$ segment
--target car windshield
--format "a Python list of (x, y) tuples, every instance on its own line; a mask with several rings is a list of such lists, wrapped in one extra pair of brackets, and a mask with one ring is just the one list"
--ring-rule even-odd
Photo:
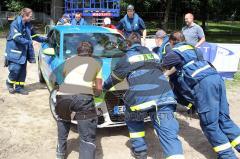
[(124, 51), (126, 48), (126, 44), (125, 40), (122, 36), (118, 34), (108, 33), (71, 33), (67, 34), (64, 34), (64, 47), (63, 45), (64, 51), (64, 57), (67, 58), (77, 54), (77, 47), (81, 41), (86, 41), (90, 42), (93, 46), (94, 47), (93, 56), (104, 57), (110, 57), (108, 58), (115, 57), (120, 57), (124, 55)]

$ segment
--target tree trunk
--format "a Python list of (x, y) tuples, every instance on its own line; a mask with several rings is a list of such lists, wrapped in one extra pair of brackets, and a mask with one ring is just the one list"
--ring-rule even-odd
[(164, 19), (162, 25), (163, 23), (163, 29), (167, 31), (168, 27), (167, 23), (168, 25), (169, 16), (172, 4), (172, 0), (165, 0), (166, 6), (166, 7), (164, 15)]
[(206, 24), (207, 18), (208, 12), (207, 14), (208, 6), (208, 0), (203, 0), (200, 2), (201, 6), (200, 8), (201, 10), (200, 14), (201, 12), (202, 26), (202, 27), (205, 32), (206, 28)]

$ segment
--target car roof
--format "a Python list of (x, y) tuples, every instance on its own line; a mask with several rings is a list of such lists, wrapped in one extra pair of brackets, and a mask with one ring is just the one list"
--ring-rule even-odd
[(119, 33), (116, 29), (112, 29), (104, 27), (88, 25), (81, 26), (65, 25), (66, 26), (62, 25), (57, 25), (59, 26), (55, 26), (52, 28), (64, 34), (71, 33), (110, 33), (119, 34)]

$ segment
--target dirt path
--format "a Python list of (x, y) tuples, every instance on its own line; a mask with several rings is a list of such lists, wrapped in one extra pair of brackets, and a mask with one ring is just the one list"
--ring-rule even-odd
[[(2, 55), (4, 54), (5, 41), (0, 39), (0, 98), (0, 159), (51, 159), (55, 158), (56, 134), (56, 125), (51, 115), (48, 103), (49, 92), (44, 85), (38, 83), (37, 68), (37, 64), (29, 64), (26, 84), (26, 88), (30, 91), (30, 95), (26, 96), (16, 95), (9, 95), (6, 89), (5, 82), (8, 73), (7, 69), (2, 67), (3, 63)], [(212, 159), (216, 157), (207, 141), (202, 133), (197, 119), (191, 119), (182, 114), (177, 114), (180, 124), (180, 138), (183, 144), (186, 159)], [(130, 157), (129, 145), (127, 129), (124, 127), (119, 128), (99, 129), (97, 143), (97, 159), (129, 159)], [(239, 110), (240, 100), (239, 96), (240, 92), (240, 83), (239, 85), (228, 90), (228, 94), (230, 105), (231, 115), (235, 122), (240, 123), (240, 108)], [(159, 147), (158, 139), (155, 136), (151, 124), (146, 124), (147, 135), (147, 139), (149, 146), (149, 156), (159, 159), (163, 158), (162, 151)], [(78, 158), (78, 134), (71, 132), (68, 140), (69, 154), (68, 159), (74, 159)]]

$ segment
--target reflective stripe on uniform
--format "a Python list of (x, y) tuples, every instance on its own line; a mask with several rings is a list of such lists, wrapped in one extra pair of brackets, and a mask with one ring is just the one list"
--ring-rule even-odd
[(16, 81), (13, 81), (8, 78), (7, 80), (9, 82), (7, 83), (14, 84), (16, 83)]
[(142, 132), (138, 132), (130, 133), (130, 138), (141, 138), (145, 136), (145, 131), (140, 131)]
[(217, 146), (212, 149), (216, 152), (218, 152), (231, 148), (232, 147), (230, 143), (228, 141), (228, 143)]
[(118, 77), (113, 71), (111, 75), (116, 79), (119, 81), (122, 81), (123, 79)]
[(234, 139), (231, 143), (232, 147), (236, 147), (239, 143), (240, 145), (240, 136), (238, 136), (238, 137)]
[(171, 44), (169, 42), (165, 44), (162, 54), (165, 55), (166, 53), (166, 47)]
[(145, 61), (150, 60), (155, 60), (153, 59), (160, 60), (160, 58), (155, 54), (140, 54), (138, 55), (134, 55), (128, 58), (128, 61), (132, 64), (133, 63)]
[(189, 62), (182, 67), (184, 68), (194, 63), (196, 61), (193, 60)]
[(191, 109), (193, 105), (191, 104), (193, 103), (189, 103), (187, 107), (186, 107), (189, 111)]
[(199, 73), (211, 67), (210, 65), (207, 65), (203, 67), (198, 69), (196, 71), (195, 70), (191, 76), (194, 77)]
[(30, 37), (33, 38), (40, 36), (40, 34), (35, 34)]
[(149, 108), (151, 108), (153, 106), (157, 106), (157, 105), (156, 101), (152, 100), (153, 101), (149, 101), (138, 105), (132, 106), (130, 107), (131, 111), (136, 111), (143, 110)]
[(15, 82), (16, 85), (24, 85), (26, 83), (24, 82)]
[(15, 33), (13, 37), (14, 40), (17, 36), (21, 36), (23, 34), (19, 33)]
[(195, 48), (193, 46), (189, 45), (185, 45), (175, 48), (172, 49), (174, 50), (180, 50), (178, 51), (183, 52), (187, 50), (194, 50)]
[(176, 154), (178, 155), (173, 155), (166, 158), (167, 159), (184, 159), (184, 156), (181, 154)]
[(20, 54), (23, 52), (21, 51), (12, 49), (9, 51)]

